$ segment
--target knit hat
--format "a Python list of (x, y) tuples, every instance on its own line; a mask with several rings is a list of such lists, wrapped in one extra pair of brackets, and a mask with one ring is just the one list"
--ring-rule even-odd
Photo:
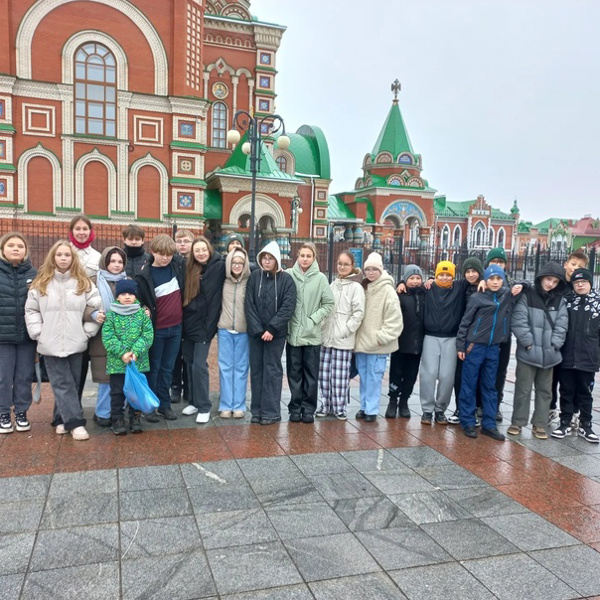
[(419, 266), (412, 264), (405, 266), (404, 275), (404, 280), (406, 280), (410, 277), (416, 275), (422, 278), (423, 280), (423, 273)]
[(486, 265), (490, 263), (491, 260), (495, 259), (499, 259), (507, 263), (507, 257), (504, 248), (500, 247), (496, 247), (491, 249), (488, 253), (486, 259)]
[(462, 266), (462, 271), (463, 277), (468, 269), (472, 269), (476, 270), (481, 277), (484, 271), (483, 266), (479, 258), (473, 256), (468, 258), (464, 262)]
[(483, 278), (487, 281), (490, 277), (495, 275), (501, 277), (504, 281), (506, 276), (504, 269), (499, 266), (495, 264), (490, 264), (485, 270), (483, 274)]
[(227, 249), (232, 241), (236, 241), (236, 240), (240, 243), (242, 248), (244, 248), (244, 241), (242, 236), (238, 233), (233, 233), (229, 234), (226, 239), (225, 247), (227, 251)]
[(123, 279), (118, 281), (116, 285), (115, 296), (117, 297), (122, 294), (126, 293), (135, 295), (137, 298), (138, 294), (138, 286), (135, 280), (129, 279)]
[(592, 274), (588, 269), (582, 268), (577, 268), (573, 273), (571, 277), (571, 284), (578, 280), (587, 280), (593, 287), (593, 278)]
[(454, 279), (455, 275), (455, 271), (456, 267), (451, 261), (442, 261), (437, 264), (435, 272), (435, 277), (442, 273), (446, 273), (450, 274)]
[(383, 263), (382, 256), (376, 252), (371, 252), (364, 263), (363, 270), (369, 267), (373, 267), (377, 269), (383, 273), (384, 268), (383, 267)]

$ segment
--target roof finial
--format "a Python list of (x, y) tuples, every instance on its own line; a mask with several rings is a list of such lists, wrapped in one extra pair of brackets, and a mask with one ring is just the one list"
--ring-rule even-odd
[(401, 89), (401, 85), (398, 79), (396, 78), (394, 82), (393, 82), (391, 86), (391, 90), (394, 94), (394, 103), (398, 103), (398, 94)]

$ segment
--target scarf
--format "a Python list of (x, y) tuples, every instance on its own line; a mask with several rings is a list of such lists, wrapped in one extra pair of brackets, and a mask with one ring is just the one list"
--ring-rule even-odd
[(139, 310), (143, 310), (141, 306), (137, 300), (134, 304), (128, 305), (122, 305), (117, 301), (110, 303), (110, 311), (114, 312), (119, 315), (124, 316), (130, 316), (135, 314)]
[(108, 311), (115, 298), (112, 290), (108, 282), (114, 283), (128, 277), (124, 271), (118, 274), (113, 274), (106, 270), (99, 270), (97, 276), (96, 284), (101, 297), (102, 304), (102, 308), (105, 312)]
[(444, 289), (448, 289), (452, 287), (454, 281), (453, 279), (447, 282), (443, 282), (436, 278), (434, 281), (437, 286)]
[(71, 232), (69, 232), (69, 240), (76, 248), (81, 249), (87, 249), (91, 245), (95, 238), (95, 234), (93, 229), (91, 229), (90, 234), (86, 242), (82, 243), (77, 241)]
[(124, 244), (124, 249), (125, 253), (128, 258), (135, 258), (143, 255), (145, 251), (144, 246), (142, 245), (138, 247), (133, 246), (129, 246), (126, 244)]

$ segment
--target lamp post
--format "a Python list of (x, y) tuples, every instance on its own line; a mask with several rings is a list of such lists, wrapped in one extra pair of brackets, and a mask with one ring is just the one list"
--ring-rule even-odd
[(245, 110), (238, 110), (234, 115), (232, 129), (227, 132), (227, 141), (230, 145), (239, 143), (241, 135), (238, 129), (247, 128), (247, 140), (242, 146), (242, 152), (250, 157), (250, 170), (252, 179), (251, 198), (249, 257), (250, 261), (254, 262), (256, 257), (255, 238), (255, 226), (256, 186), (257, 175), (260, 170), (262, 135), (263, 125), (267, 125), (269, 134), (274, 134), (281, 130), (282, 134), (278, 139), (278, 148), (285, 150), (290, 146), (290, 139), (285, 133), (285, 125), (283, 119), (278, 115), (269, 115), (261, 118), (255, 117)]

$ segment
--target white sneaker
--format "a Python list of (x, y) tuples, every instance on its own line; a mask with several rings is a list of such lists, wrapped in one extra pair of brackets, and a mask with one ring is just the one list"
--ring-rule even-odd
[(238, 419), (240, 418), (244, 418), (245, 414), (245, 411), (239, 410), (235, 410), (232, 415), (233, 417)]
[(551, 424), (559, 421), (560, 419), (559, 411), (557, 409), (553, 409), (549, 411), (549, 417), (548, 424), (551, 425)]
[(224, 419), (227, 419), (232, 417), (232, 411), (226, 410), (222, 411), (220, 411), (219, 416)]
[(66, 428), (65, 430), (64, 424), (61, 424), (57, 425), (55, 430), (56, 434), (61, 435), (63, 435), (67, 433)]
[(198, 408), (193, 405), (194, 404), (190, 404), (183, 408), (182, 413), (183, 415), (188, 416), (192, 415), (198, 412)]
[(72, 438), (75, 440), (80, 441), (88, 440), (89, 438), (89, 434), (85, 428), (86, 427), (80, 426), (75, 428), (71, 431)]
[(196, 418), (196, 423), (205, 424), (209, 422), (210, 418), (210, 413), (198, 413), (197, 417)]

